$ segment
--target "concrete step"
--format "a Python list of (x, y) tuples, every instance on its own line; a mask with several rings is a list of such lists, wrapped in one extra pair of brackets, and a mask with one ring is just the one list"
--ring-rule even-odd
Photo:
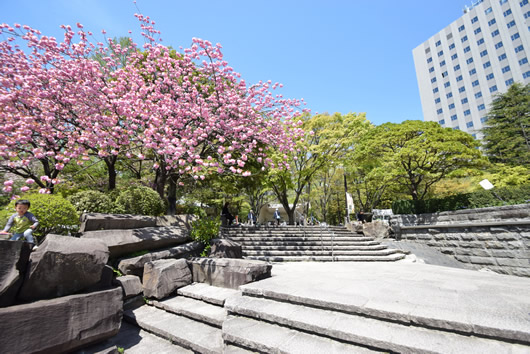
[(397, 261), (403, 259), (407, 255), (400, 253), (395, 253), (385, 256), (333, 256), (335, 257), (327, 256), (246, 256), (245, 259), (260, 260), (270, 262), (305, 262), (303, 261), (312, 262), (328, 262), (339, 261), (362, 262), (390, 262)]
[(133, 310), (124, 311), (124, 319), (151, 333), (184, 347), (200, 353), (223, 353), (223, 342), (221, 329), (181, 316), (158, 309), (152, 306), (145, 305)]
[(240, 291), (232, 289), (224, 288), (213, 286), (203, 283), (194, 283), (187, 286), (178, 289), (176, 294), (203, 301), (214, 305), (223, 306), (225, 301), (228, 297), (236, 295), (240, 293)]
[(247, 251), (251, 251), (253, 250), (257, 251), (274, 250), (282, 251), (305, 250), (312, 250), (316, 251), (321, 250), (326, 250), (331, 251), (332, 249), (336, 250), (339, 249), (343, 251), (348, 250), (355, 251), (382, 250), (387, 249), (387, 246), (381, 244), (369, 245), (334, 245), (333, 247), (330, 245), (308, 245), (304, 244), (290, 245), (287, 246), (274, 244), (262, 245), (250, 245), (246, 243), (242, 245), (242, 249)]
[(448, 331), (438, 330), (413, 325), (383, 320), (350, 314), (328, 309), (322, 309), (293, 304), (287, 302), (246, 296), (231, 297), (226, 303), (225, 307), (231, 316), (238, 315), (273, 323), (315, 335), (323, 336), (356, 345), (360, 345), (384, 351), (398, 352), (461, 353), (523, 353), (528, 352), (529, 348), (525, 346), (492, 339), (470, 336)]
[(246, 256), (321, 256), (319, 255), (326, 256), (330, 255), (339, 256), (385, 256), (397, 253), (400, 251), (390, 249), (376, 250), (343, 250), (339, 248), (335, 248), (333, 251), (329, 250), (307, 250), (303, 249), (299, 250), (249, 250), (243, 249), (243, 255)]
[(352, 241), (347, 240), (343, 240), (325, 241), (325, 242), (313, 240), (291, 241), (278, 241), (264, 240), (260, 239), (248, 241), (238, 241), (231, 239), (235, 242), (239, 243), (246, 246), (273, 246), (277, 247), (282, 246), (311, 246), (320, 247), (325, 246), (325, 247), (333, 245), (336, 246), (377, 246), (382, 244), (374, 240), (363, 241), (354, 240)]
[(370, 237), (358, 236), (360, 237), (332, 237), (334, 238), (328, 236), (320, 238), (321, 237), (288, 237), (290, 236), (282, 237), (275, 236), (255, 237), (250, 236), (240, 237), (235, 237), (231, 236), (227, 238), (236, 242), (289, 242), (316, 242), (314, 243), (325, 242), (329, 243), (332, 242), (336, 243), (347, 242), (372, 241), (374, 241), (374, 239)]
[(176, 297), (167, 298), (159, 301), (155, 300), (150, 300), (149, 303), (155, 307), (166, 311), (172, 313), (180, 315), (214, 326), (221, 328), (223, 322), (226, 318), (226, 310), (222, 307), (184, 296), (174, 296)]
[(378, 353), (381, 351), (376, 351), (365, 348), (344, 343), (336, 340), (302, 332), (277, 325), (259, 321), (249, 318), (233, 316), (229, 316), (223, 326), (223, 338), (227, 344), (239, 346), (251, 351), (263, 353), (298, 353), (302, 354), (343, 353)]

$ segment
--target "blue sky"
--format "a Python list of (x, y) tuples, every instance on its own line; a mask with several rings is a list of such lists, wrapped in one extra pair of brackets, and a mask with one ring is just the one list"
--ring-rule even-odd
[[(401, 0), (363, 0), (204, 0), (200, 1), (162, 0), (137, 0), (137, 5), (141, 12), (156, 21), (156, 27), (162, 32), (163, 44), (177, 48), (190, 46), (192, 37), (204, 38), (214, 43), (221, 43), (226, 60), (249, 83), (269, 80), (285, 84), (281, 92), (286, 97), (304, 99), (312, 113), (332, 113), (365, 112), (369, 120), (378, 125), (387, 122), (399, 122), (409, 119), (423, 119), (412, 54), (413, 49), (461, 16), (463, 7), (471, 4), (471, 0)], [(131, 29), (133, 38), (141, 44), (139, 25), (134, 16), (137, 10), (132, 0), (28, 0), (22, 1), (0, 0), (0, 22), (26, 24), (46, 34), (62, 38), (61, 24), (75, 25), (78, 21), (95, 34), (96, 40), (103, 40), (100, 30), (105, 29), (109, 37), (127, 36)]]

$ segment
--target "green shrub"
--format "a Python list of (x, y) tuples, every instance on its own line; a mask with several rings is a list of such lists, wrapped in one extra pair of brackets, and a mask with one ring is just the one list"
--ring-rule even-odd
[(114, 204), (111, 198), (107, 195), (99, 191), (89, 190), (85, 190), (87, 191), (82, 191), (70, 196), (67, 198), (72, 204), (76, 209), (78, 213), (112, 213), (114, 210)]
[[(34, 233), (35, 237), (44, 236), (50, 233), (65, 235), (78, 232), (79, 228), (79, 215), (74, 207), (69, 201), (58, 195), (42, 194), (24, 194), (21, 199), (26, 199), (30, 201), (31, 205), (29, 211), (35, 215), (39, 221), (39, 225)], [(15, 202), (13, 199), (0, 213), (0, 221), (4, 226), (9, 216), (15, 213)]]
[(203, 243), (206, 247), (210, 245), (211, 239), (217, 238), (219, 233), (219, 229), (221, 224), (219, 216), (215, 218), (203, 218), (196, 220), (192, 222), (191, 236), (193, 240)]
[(157, 192), (148, 187), (142, 186), (134, 186), (120, 192), (115, 201), (115, 212), (122, 214), (149, 215), (154, 216), (163, 215), (166, 209), (166, 204), (159, 196)]

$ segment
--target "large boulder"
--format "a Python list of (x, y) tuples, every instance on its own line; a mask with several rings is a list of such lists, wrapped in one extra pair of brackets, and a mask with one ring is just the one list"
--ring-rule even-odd
[(80, 219), (81, 223), (80, 228), (80, 232), (100, 230), (121, 229), (131, 229), (156, 226), (156, 217), (152, 216), (148, 216), (124, 214), (115, 214), (93, 213), (83, 213)]
[(384, 222), (382, 221), (374, 221), (372, 222), (363, 224), (363, 233), (365, 236), (374, 238), (376, 240), (380, 240), (388, 238), (390, 234), (390, 226)]
[(151, 298), (161, 299), (166, 297), (179, 288), (191, 284), (192, 280), (191, 272), (185, 259), (169, 259), (167, 260), (160, 260), (146, 263), (144, 267), (143, 282), (143, 288), (144, 296)]
[(240, 286), (248, 283), (270, 277), (271, 273), (272, 265), (263, 261), (225, 258), (195, 258), (188, 261), (191, 265), (193, 278), (194, 282), (206, 283), (215, 286), (236, 289)]
[(97, 239), (102, 241), (108, 246), (110, 253), (110, 258), (116, 258), (131, 253), (140, 251), (156, 249), (173, 246), (184, 243), (190, 240), (189, 235), (189, 230), (182, 227), (171, 226), (169, 227), (147, 227), (139, 229), (89, 231), (82, 234), (81, 239)]
[(81, 239), (73, 237), (49, 234), (37, 250), (30, 255), (30, 265), (27, 271), (26, 276), (18, 297), (25, 301), (31, 301), (69, 295), (85, 289), (99, 282), (108, 259), (109, 253), (107, 246), (101, 241), (93, 239)]
[(0, 240), (0, 307), (10, 306), (15, 303), (16, 296), (22, 283), (30, 255), (31, 251), (30, 246), (28, 243), (20, 241), (14, 241)]
[(145, 264), (156, 260), (173, 258), (174, 259), (199, 256), (204, 248), (204, 244), (194, 241), (185, 244), (170, 248), (152, 252), (139, 256), (128, 258), (120, 259), (118, 263), (118, 268), (123, 274), (130, 275), (136, 275), (141, 277), (143, 274)]
[(124, 299), (127, 299), (133, 297), (142, 293), (143, 289), (141, 281), (138, 276), (130, 275), (124, 275), (126, 276), (117, 277), (116, 282), (122, 287), (123, 291)]
[(209, 256), (211, 258), (233, 258), (242, 259), (243, 257), (242, 252), (242, 248), (240, 244), (228, 239), (213, 239), (212, 242), (210, 251)]
[(188, 229), (192, 229), (192, 222), (198, 219), (198, 217), (194, 215), (190, 214), (184, 214), (180, 215), (170, 215), (160, 216), (156, 217), (156, 227), (167, 226), (175, 226), (184, 227)]
[(72, 295), (49, 300), (38, 301), (33, 303), (13, 306), (0, 309), (0, 331), (2, 338), (0, 342), (0, 353), (65, 353), (87, 345), (101, 341), (114, 336), (119, 332), (122, 316), (122, 289), (117, 287), (109, 290), (84, 294)]

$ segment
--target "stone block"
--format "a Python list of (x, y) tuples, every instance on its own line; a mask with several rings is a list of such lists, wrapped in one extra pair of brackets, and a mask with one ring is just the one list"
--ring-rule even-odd
[(124, 275), (126, 276), (117, 277), (115, 280), (118, 285), (120, 285), (123, 290), (124, 299), (127, 299), (133, 297), (142, 293), (143, 289), (142, 284), (139, 277), (134, 275)]
[(514, 233), (509, 232), (507, 233), (500, 233), (495, 235), (496, 239), (500, 241), (513, 241), (521, 239), (518, 236), (518, 235)]
[(470, 256), (469, 258), (471, 263), (481, 265), (497, 265), (497, 263), (495, 261), (495, 259), (488, 257)]
[(461, 240), (466, 241), (473, 241), (475, 240), (474, 235), (475, 234), (468, 234), (462, 233), (460, 236)]
[(470, 262), (470, 257), (468, 256), (455, 255), (454, 257), (459, 261), (465, 263), (470, 263), (471, 261)]
[(102, 241), (91, 239), (83, 239), (67, 236), (49, 234), (36, 251), (31, 253), (29, 266), (18, 297), (24, 301), (31, 301), (69, 295), (85, 289), (97, 283), (101, 280), (103, 269), (107, 262), (109, 254), (107, 246)]
[(509, 228), (507, 227), (492, 226), (491, 228), (490, 226), (490, 232), (493, 233), (506, 233), (510, 232)]
[(495, 237), (492, 235), (488, 233), (477, 233), (479, 234), (475, 234), (475, 239), (478, 241), (490, 241), (495, 240)]
[(192, 222), (198, 219), (198, 217), (194, 215), (188, 214), (181, 215), (170, 215), (160, 216), (156, 217), (156, 224), (155, 226), (159, 227), (174, 226), (183, 227), (190, 230), (192, 226)]
[(145, 264), (156, 260), (167, 259), (175, 259), (192, 257), (196, 257), (200, 255), (204, 248), (203, 244), (196, 241), (191, 242), (174, 247), (156, 251), (153, 251), (143, 255), (130, 258), (119, 259), (118, 268), (123, 274), (130, 275), (136, 275), (142, 277)]
[(526, 259), (522, 259), (502, 258), (497, 258), (496, 260), (498, 265), (501, 266), (505, 266), (521, 268), (530, 268), (530, 262)]
[(210, 258), (235, 258), (242, 259), (243, 257), (242, 252), (242, 248), (240, 244), (228, 239), (216, 239), (211, 241), (212, 243), (209, 255)]
[(504, 249), (504, 245), (501, 243), (497, 241), (489, 241), (485, 242), (485, 247), (488, 249)]
[(167, 297), (176, 290), (181, 287), (188, 285), (192, 283), (192, 275), (186, 260), (182, 259), (171, 259), (169, 260), (159, 260), (146, 263), (144, 267), (143, 282), (143, 288), (144, 296), (151, 298), (161, 299)]
[(526, 277), (530, 277), (530, 268), (517, 268), (512, 270), (512, 274), (518, 276)]
[(102, 341), (117, 334), (119, 330), (122, 317), (122, 289), (116, 288), (84, 294), (72, 295), (49, 300), (44, 300), (27, 304), (12, 306), (0, 309), (0, 332), (2, 336), (0, 343), (0, 353), (66, 353), (91, 344)]
[(515, 258), (517, 253), (509, 250), (499, 250), (493, 249), (495, 250), (491, 250), (490, 252), (493, 257), (500, 258)]
[(186, 228), (170, 226), (172, 227), (147, 227), (139, 229), (115, 230), (90, 231), (83, 234), (81, 239), (97, 239), (102, 241), (108, 246), (110, 253), (110, 258), (116, 258), (130, 253), (147, 250), (157, 249), (174, 246), (189, 241), (189, 232)]
[(80, 219), (81, 223), (80, 228), (80, 232), (100, 230), (123, 229), (131, 229), (147, 227), (155, 227), (157, 222), (156, 217), (150, 216), (123, 214), (86, 213), (82, 214)]
[(28, 263), (31, 251), (28, 243), (21, 241), (16, 241), (0, 240), (0, 307), (10, 306), (15, 303), (16, 296), (22, 284)]
[(371, 237), (375, 239), (376, 240), (380, 240), (388, 238), (390, 234), (390, 226), (383, 222), (379, 221), (372, 221), (374, 222), (366, 223), (362, 224), (363, 230), (363, 234), (367, 237)]
[(255, 281), (267, 278), (271, 276), (272, 265), (262, 261), (239, 259), (219, 258), (215, 259), (211, 258), (194, 258), (189, 261), (191, 265), (194, 282), (206, 283), (210, 285), (234, 289), (238, 289), (239, 286)]

